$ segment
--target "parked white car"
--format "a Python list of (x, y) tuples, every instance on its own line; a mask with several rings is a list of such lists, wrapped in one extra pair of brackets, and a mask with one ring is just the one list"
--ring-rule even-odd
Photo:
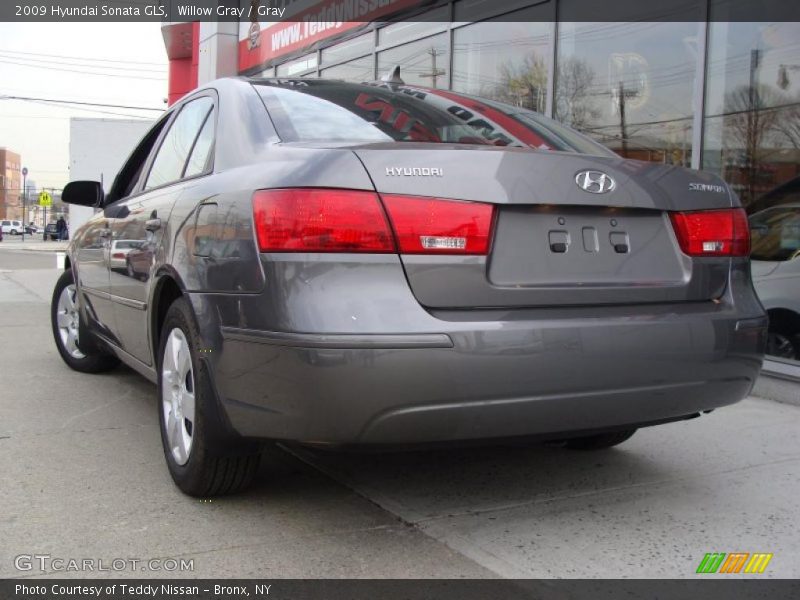
[(137, 240), (119, 239), (112, 242), (110, 250), (109, 264), (110, 268), (117, 268), (126, 269), (127, 267), (126, 259), (129, 252), (134, 249), (139, 248), (142, 244), (144, 240)]
[(24, 231), (24, 226), (22, 221), (16, 220), (2, 220), (0, 223), (2, 227), (2, 234), (19, 235)]

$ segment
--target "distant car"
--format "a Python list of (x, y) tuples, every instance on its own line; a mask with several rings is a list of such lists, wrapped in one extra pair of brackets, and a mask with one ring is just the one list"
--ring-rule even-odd
[(41, 228), (35, 224), (32, 223), (26, 226), (25, 225), (25, 230), (26, 234), (32, 235), (40, 232)]
[(54, 223), (50, 223), (45, 226), (43, 233), (43, 237), (44, 241), (50, 240), (54, 241), (58, 239), (57, 225)]
[(796, 197), (797, 202), (778, 204), (752, 214), (749, 218), (751, 230), (752, 258), (752, 277), (756, 291), (770, 318), (766, 354), (780, 358), (800, 360), (800, 197)]
[(18, 220), (2, 220), (0, 223), (0, 228), (4, 234), (16, 235), (20, 235), (24, 231), (24, 227), (22, 222)]
[(134, 249), (140, 247), (143, 242), (142, 240), (119, 239), (121, 240), (114, 240), (111, 244), (109, 262), (109, 267), (111, 268), (126, 269), (126, 260), (129, 253)]
[(43, 236), (44, 242), (49, 240), (54, 241), (58, 241), (58, 232), (56, 223), (48, 223), (44, 229)]

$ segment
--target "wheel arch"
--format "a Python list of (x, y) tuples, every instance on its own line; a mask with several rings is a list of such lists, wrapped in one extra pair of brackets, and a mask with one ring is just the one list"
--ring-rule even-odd
[(156, 274), (154, 287), (151, 299), (149, 320), (153, 365), (158, 365), (158, 349), (163, 325), (168, 309), (175, 300), (186, 295), (186, 289), (177, 273), (173, 270), (165, 267)]

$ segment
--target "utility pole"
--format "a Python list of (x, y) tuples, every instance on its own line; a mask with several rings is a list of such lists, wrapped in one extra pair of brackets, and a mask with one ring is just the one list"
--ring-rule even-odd
[(621, 138), (621, 144), (622, 156), (627, 159), (628, 155), (628, 144), (625, 115), (625, 91), (623, 81), (620, 80), (618, 93), (619, 95), (620, 132)]
[(23, 179), (22, 210), (22, 225), (21, 229), (22, 241), (23, 243), (25, 240), (25, 229), (26, 225), (25, 220), (25, 210), (27, 194), (27, 185), (26, 183), (28, 171), (27, 167), (23, 167), (22, 170)]
[(761, 60), (761, 52), (759, 48), (751, 50), (750, 57), (749, 85), (748, 94), (748, 107), (746, 131), (746, 147), (745, 151), (747, 175), (747, 197), (743, 199), (746, 204), (754, 201), (757, 166), (756, 156), (758, 150), (759, 134), (759, 107), (760, 101), (757, 87), (758, 83), (758, 71)]
[(444, 54), (444, 52), (432, 47), (427, 52), (431, 57), (431, 72), (420, 74), (420, 77), (432, 79), (432, 87), (437, 89), (437, 78), (446, 74), (446, 70), (437, 68), (437, 56)]

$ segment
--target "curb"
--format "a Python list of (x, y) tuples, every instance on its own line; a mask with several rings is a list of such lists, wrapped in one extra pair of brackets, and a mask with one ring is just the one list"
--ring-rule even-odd
[(775, 376), (769, 373), (763, 371), (756, 381), (751, 393), (751, 395), (789, 405), (800, 406), (800, 383), (796, 381), (792, 381), (784, 378)]

